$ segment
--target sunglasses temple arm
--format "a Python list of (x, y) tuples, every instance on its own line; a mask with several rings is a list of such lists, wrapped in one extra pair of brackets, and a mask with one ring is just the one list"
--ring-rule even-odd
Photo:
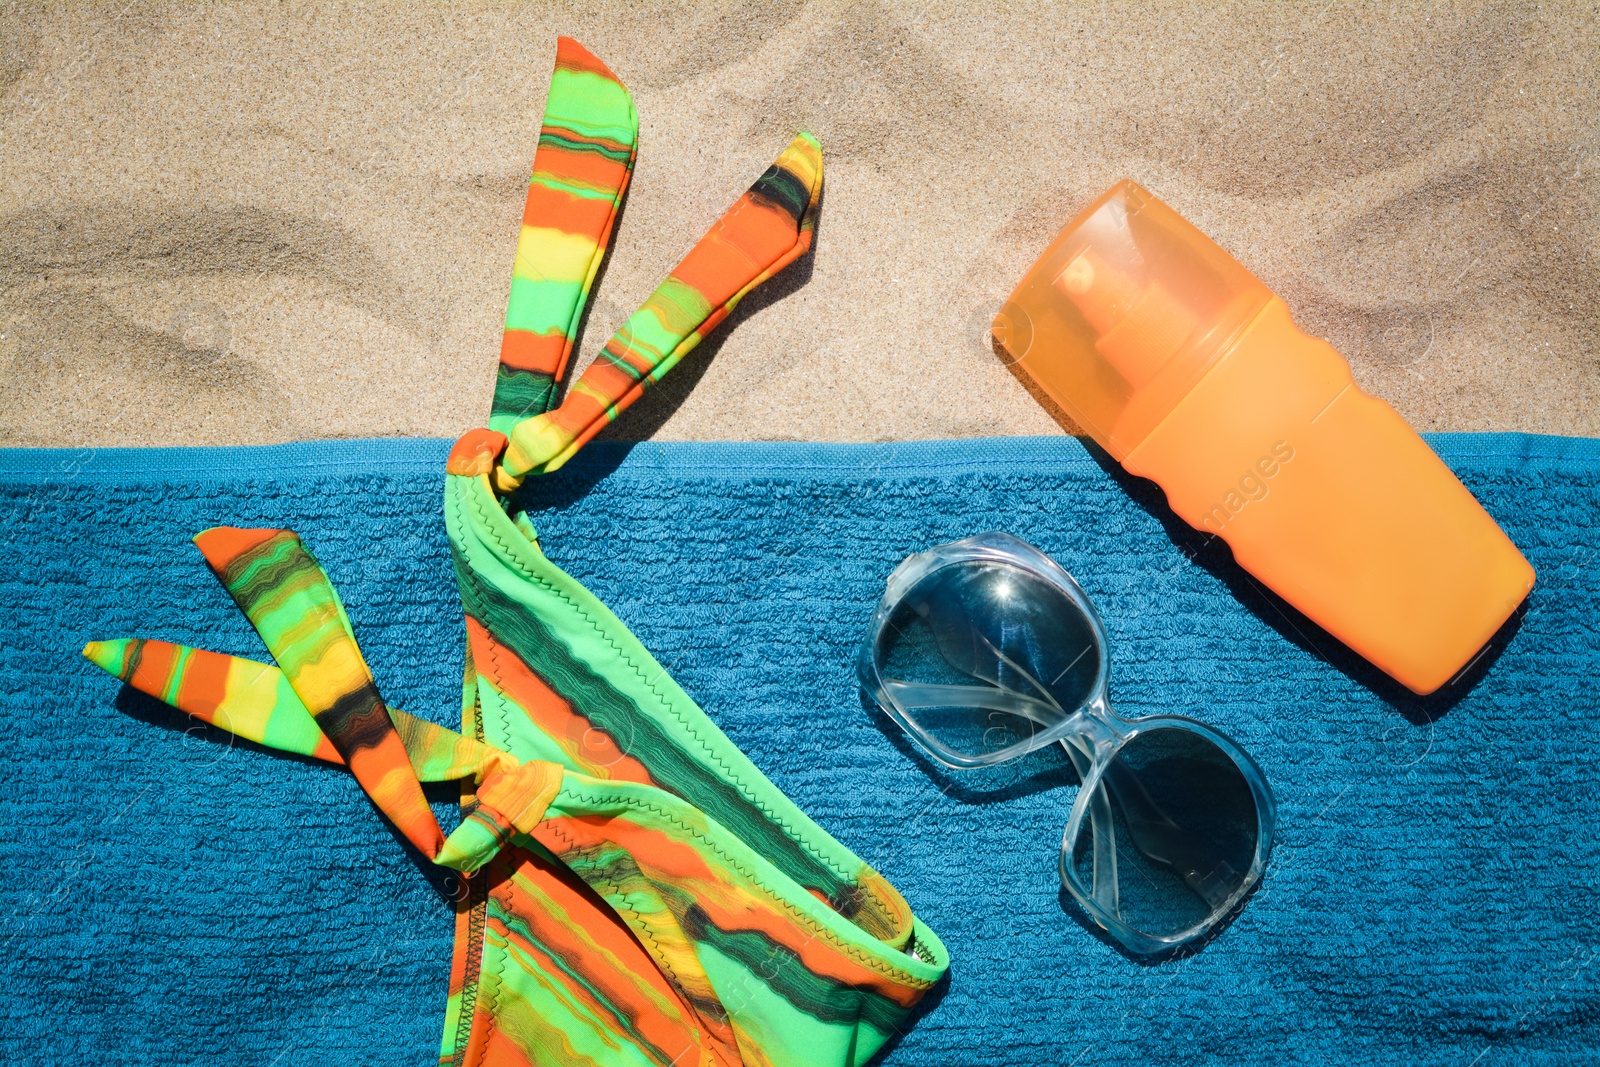
[[(1093, 836), (1093, 866), (1091, 895), (1097, 905), (1113, 916), (1119, 913), (1118, 885), (1115, 832), (1111, 809), (1104, 789), (1096, 789), (1089, 799), (1090, 832)], [(1068, 735), (1060, 741), (1073, 763), (1081, 781), (1087, 781), (1094, 763), (1092, 748), (1087, 739), (1076, 735)], [(1071, 863), (1071, 857), (1063, 854), (1063, 863)]]

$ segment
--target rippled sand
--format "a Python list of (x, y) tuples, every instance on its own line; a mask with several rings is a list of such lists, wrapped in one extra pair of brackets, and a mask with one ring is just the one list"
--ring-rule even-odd
[(215, 444), (394, 434), (453, 435), (485, 419), (521, 206), (557, 32), (571, 33), (609, 63), (634, 92), (643, 124), (636, 176), (582, 346), (585, 360), (800, 127), (820, 136), (828, 183), (816, 254), (766, 290), (616, 426), (617, 436), (844, 440), (1057, 432), (988, 348), (985, 325), (1004, 294), (1059, 228), (1116, 178), (1131, 175), (1184, 212), (1285, 297), (1301, 323), (1349, 356), (1362, 383), (1422, 428), (1600, 433), (1600, 18), (1592, 5), (1293, 5), (1261, 0), (1229, 6), (1152, 3), (1068, 8), (817, 3), (685, 4), (641, 15), (616, 7), (220, 7), (1, 7), (0, 444)]

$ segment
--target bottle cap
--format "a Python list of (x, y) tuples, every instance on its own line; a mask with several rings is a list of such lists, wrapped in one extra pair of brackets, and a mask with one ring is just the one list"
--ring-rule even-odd
[(1133, 181), (1122, 180), (1067, 226), (1028, 272), (994, 321), (993, 334), (1017, 367), (1119, 461), (1132, 451), (1188, 392), (1273, 296), (1259, 280), (1176, 212)]

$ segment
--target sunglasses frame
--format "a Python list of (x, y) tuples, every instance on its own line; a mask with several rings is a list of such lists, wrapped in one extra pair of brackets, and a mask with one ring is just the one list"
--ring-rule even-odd
[[(1160, 954), (1198, 939), (1234, 912), (1257, 886), (1270, 857), (1276, 822), (1276, 803), (1262, 770), (1236, 742), (1216, 729), (1186, 716), (1163, 714), (1131, 719), (1116, 714), (1108, 704), (1109, 643), (1097, 610), (1071, 574), (1039, 549), (1006, 532), (991, 531), (911, 555), (892, 571), (857, 655), (857, 675), (863, 689), (931, 758), (957, 771), (1008, 763), (1058, 741), (1067, 752), (1081, 781), (1064, 831), (1058, 865), (1061, 882), (1092, 920), (1131, 952), (1142, 955)], [(989, 753), (962, 753), (941, 742), (898, 703), (882, 674), (878, 651), (891, 619), (909, 592), (939, 569), (982, 562), (1016, 568), (1056, 588), (1084, 615), (1100, 662), (1083, 704), (1026, 739)], [(1111, 815), (1101, 782), (1117, 753), (1134, 738), (1158, 729), (1177, 729), (1197, 734), (1231, 759), (1250, 788), (1257, 816), (1256, 843), (1251, 865), (1238, 887), (1202, 921), (1173, 935), (1157, 936), (1130, 925), (1116, 914), (1115, 883), (1083, 886), (1069, 858), (1079, 834)], [(1113, 867), (1096, 858), (1095, 875)]]

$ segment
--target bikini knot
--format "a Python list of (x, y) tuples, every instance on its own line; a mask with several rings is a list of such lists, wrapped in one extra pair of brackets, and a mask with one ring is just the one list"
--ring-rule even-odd
[(531, 761), (508, 771), (491, 774), (485, 778), (477, 793), (478, 804), (449, 836), (433, 862), (469, 874), (491, 860), (511, 839), (515, 833), (530, 834), (541, 821), (561, 787), (563, 771), (559, 765), (543, 761)]

